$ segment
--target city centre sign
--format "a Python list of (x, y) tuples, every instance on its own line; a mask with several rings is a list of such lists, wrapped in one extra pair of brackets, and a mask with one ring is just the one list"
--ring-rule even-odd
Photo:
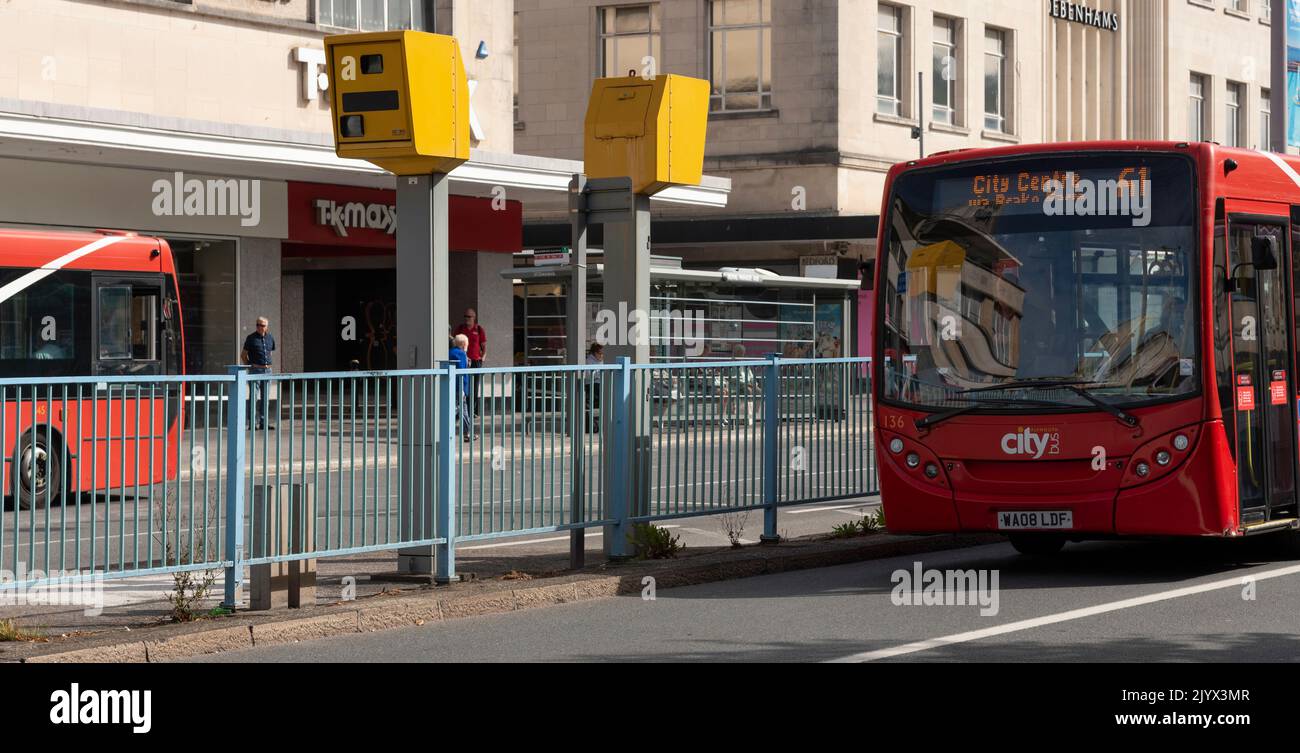
[(1097, 10), (1078, 3), (1067, 2), (1066, 0), (1049, 0), (1049, 13), (1051, 17), (1115, 32), (1119, 31), (1119, 15), (1113, 12)]

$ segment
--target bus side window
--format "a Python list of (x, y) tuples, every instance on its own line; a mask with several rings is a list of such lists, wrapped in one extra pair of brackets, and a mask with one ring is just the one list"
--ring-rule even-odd
[(131, 287), (126, 285), (99, 287), (99, 346), (98, 359), (103, 360), (123, 360), (132, 358), (130, 326), (131, 300)]
[(133, 361), (158, 361), (160, 311), (158, 290), (154, 288), (133, 288), (131, 306), (132, 320), (131, 345)]

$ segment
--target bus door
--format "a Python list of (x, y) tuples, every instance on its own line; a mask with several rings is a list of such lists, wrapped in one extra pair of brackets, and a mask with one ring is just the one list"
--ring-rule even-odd
[[(94, 399), (83, 402), (82, 447), (91, 458), (81, 460), (82, 473), (91, 472), (87, 466), (98, 466), (92, 488), (109, 492), (159, 478), (163, 470), (163, 435), (166, 430), (167, 386), (150, 382), (128, 383), (97, 382), (94, 388)], [(156, 274), (126, 275), (119, 273), (94, 274), (92, 292), (93, 350), (93, 373), (98, 376), (156, 376), (164, 373), (164, 277)]]
[(1228, 234), (1228, 294), (1231, 298), (1233, 337), (1232, 381), (1241, 525), (1270, 520), (1294, 507), (1296, 499), (1296, 420), (1294, 359), (1289, 356), (1292, 351), (1287, 271), (1290, 267), (1289, 230), (1286, 217), (1230, 214)]

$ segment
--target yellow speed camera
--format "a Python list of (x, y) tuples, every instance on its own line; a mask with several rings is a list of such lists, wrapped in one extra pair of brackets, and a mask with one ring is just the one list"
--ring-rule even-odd
[(415, 31), (396, 31), (327, 36), (325, 40), (336, 150), (339, 157), (363, 159), (398, 175), (415, 175), (449, 171), (469, 159), (470, 146), (468, 81), (455, 37)]
[(635, 76), (597, 79), (593, 85), (585, 122), (584, 169), (588, 178), (631, 177), (634, 193), (652, 194), (673, 185), (694, 185), (701, 182), (709, 103), (708, 81), (679, 75), (659, 75), (652, 79)]

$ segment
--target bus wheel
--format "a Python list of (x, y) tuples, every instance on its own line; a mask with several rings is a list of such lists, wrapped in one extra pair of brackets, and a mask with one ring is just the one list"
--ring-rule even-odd
[(1040, 534), (1009, 535), (1010, 543), (1022, 555), (1047, 556), (1058, 554), (1063, 548), (1066, 542), (1064, 536)]
[(18, 499), (19, 509), (43, 509), (47, 501), (58, 502), (62, 495), (62, 470), (59, 456), (52, 445), (45, 429), (38, 429), (33, 433), (29, 433), (22, 438), (16, 451), (13, 468), (18, 469), (19, 492)]

